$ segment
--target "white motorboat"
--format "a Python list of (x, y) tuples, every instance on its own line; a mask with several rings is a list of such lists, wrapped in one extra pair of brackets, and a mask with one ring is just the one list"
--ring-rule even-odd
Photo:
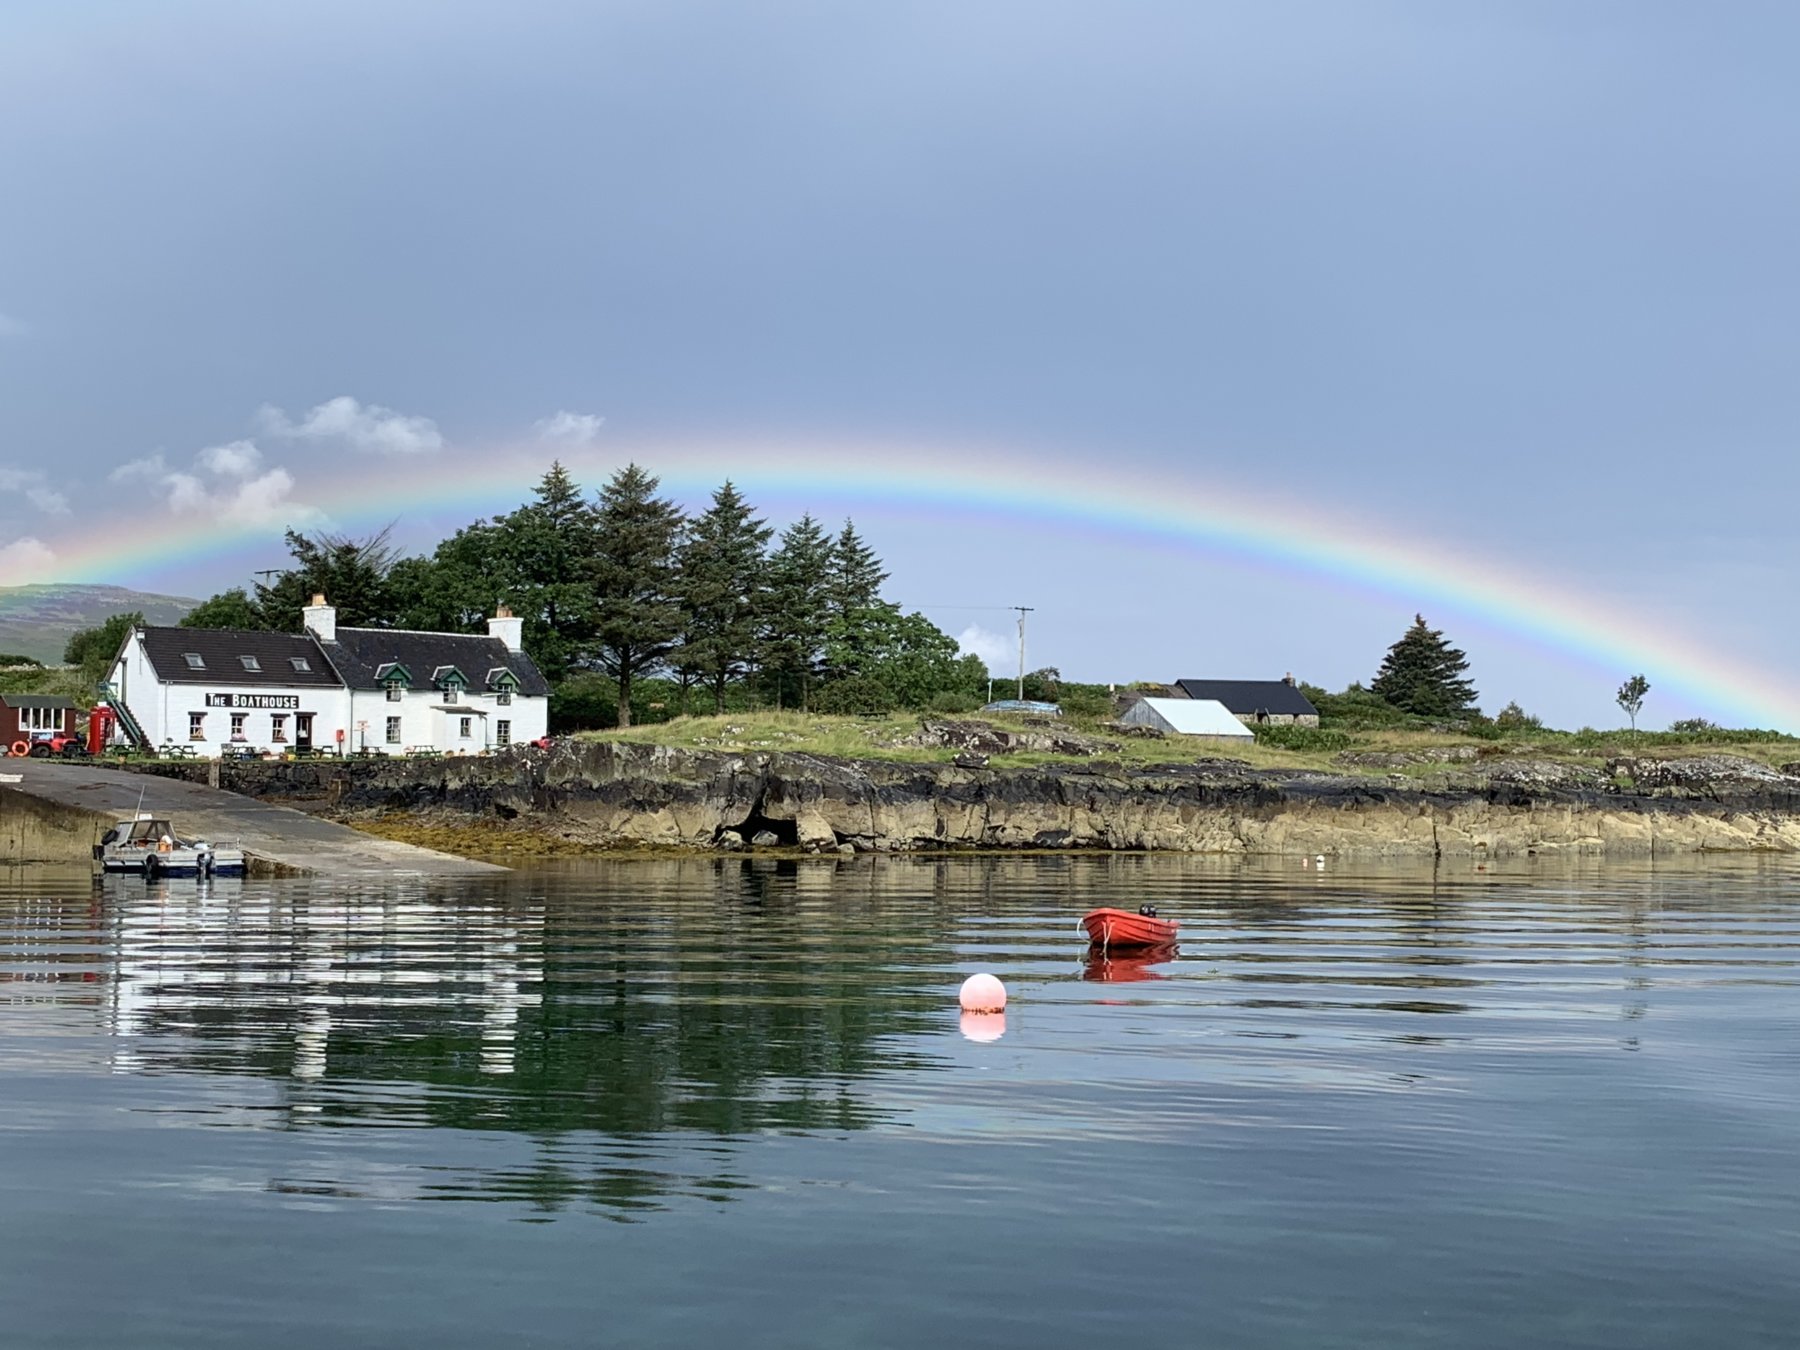
[(241, 847), (225, 847), (209, 841), (184, 839), (176, 834), (170, 820), (141, 812), (133, 819), (116, 822), (94, 847), (94, 856), (106, 872), (136, 873), (151, 881), (162, 876), (205, 876), (244, 875), (246, 859)]

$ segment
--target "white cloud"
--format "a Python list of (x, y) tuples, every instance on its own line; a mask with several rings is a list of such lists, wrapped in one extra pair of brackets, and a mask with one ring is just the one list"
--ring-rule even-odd
[(110, 473), (109, 478), (115, 482), (126, 482), (135, 479), (160, 479), (168, 472), (164, 455), (158, 452), (151, 455), (120, 465)]
[(71, 511), (66, 495), (47, 486), (48, 474), (44, 471), (0, 466), (0, 491), (22, 493), (28, 502), (44, 515), (67, 515)]
[(442, 450), (446, 442), (432, 419), (405, 415), (379, 405), (363, 405), (350, 396), (339, 396), (314, 407), (297, 422), (279, 408), (265, 404), (257, 414), (258, 426), (267, 435), (290, 440), (340, 440), (357, 449), (382, 454), (412, 454)]
[(25, 494), (28, 501), (42, 514), (59, 516), (71, 514), (67, 496), (62, 492), (40, 486), (28, 487)]
[(244, 524), (303, 526), (322, 520), (321, 511), (292, 499), (295, 480), (284, 467), (273, 467), (258, 473), (263, 457), (252, 441), (239, 441), (197, 452), (192, 470), (171, 470), (161, 452), (118, 466), (109, 477), (116, 482), (145, 482), (161, 493), (171, 511)]
[(539, 439), (545, 442), (573, 447), (584, 447), (597, 439), (605, 418), (592, 414), (580, 414), (560, 409), (554, 416), (538, 420), (533, 425), (533, 429)]
[(24, 337), (30, 332), (29, 326), (22, 320), (0, 312), (0, 339)]
[(978, 655), (992, 672), (1003, 671), (1017, 665), (1017, 638), (989, 631), (972, 624), (961, 633), (957, 639), (961, 653)]
[(0, 585), (21, 585), (52, 580), (52, 572), (56, 559), (55, 553), (38, 539), (31, 537), (24, 537), (0, 547)]
[(244, 479), (255, 473), (262, 463), (262, 454), (253, 441), (239, 440), (230, 443), (201, 450), (196, 457), (197, 464), (219, 475)]

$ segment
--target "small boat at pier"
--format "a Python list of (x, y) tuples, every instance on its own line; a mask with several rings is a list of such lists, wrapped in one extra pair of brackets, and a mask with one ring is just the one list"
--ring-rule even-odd
[(1110, 949), (1121, 948), (1157, 947), (1171, 945), (1176, 942), (1178, 926), (1174, 921), (1162, 919), (1156, 915), (1152, 907), (1146, 906), (1147, 912), (1135, 912), (1105, 907), (1092, 910), (1082, 918), (1081, 925), (1086, 931), (1093, 946)]
[(93, 847), (93, 856), (107, 873), (135, 873), (150, 881), (163, 876), (242, 876), (245, 870), (245, 856), (241, 848), (227, 848), (203, 840), (186, 840), (175, 834), (170, 820), (141, 812), (134, 819), (117, 821)]

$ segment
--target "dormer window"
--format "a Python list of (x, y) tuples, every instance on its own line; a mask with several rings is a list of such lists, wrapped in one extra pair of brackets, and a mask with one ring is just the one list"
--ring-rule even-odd
[(512, 702), (513, 695), (517, 688), (518, 682), (516, 675), (507, 667), (497, 667), (489, 670), (486, 681), (487, 687), (494, 693), (496, 705), (509, 706)]
[(404, 692), (411, 687), (412, 677), (407, 668), (399, 662), (386, 662), (379, 665), (375, 672), (375, 679), (378, 685), (384, 689), (387, 702), (402, 702)]
[(295, 656), (289, 658), (290, 665), (296, 673), (310, 673), (311, 667), (308, 658)]
[(459, 702), (462, 691), (468, 687), (468, 680), (453, 664), (436, 667), (432, 675), (432, 683), (439, 690), (444, 703), (450, 704)]
[(183, 654), (187, 665), (192, 670), (205, 670), (205, 663), (203, 657), (198, 652), (188, 652)]
[(249, 672), (260, 672), (261, 668), (259, 660), (256, 656), (250, 655), (241, 655), (239, 659), (244, 669)]

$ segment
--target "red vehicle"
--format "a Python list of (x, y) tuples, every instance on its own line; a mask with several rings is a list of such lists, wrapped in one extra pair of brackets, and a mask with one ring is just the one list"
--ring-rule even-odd
[(1152, 906), (1145, 905), (1138, 913), (1112, 908), (1100, 908), (1089, 912), (1081, 921), (1093, 946), (1108, 949), (1165, 947), (1176, 942), (1178, 925), (1173, 921), (1159, 918)]
[[(31, 739), (26, 754), (34, 758), (48, 758), (52, 757), (73, 758), (87, 756), (88, 752), (85, 742), (81, 736), (67, 733), (55, 733), (50, 735)], [(15, 756), (19, 753), (16, 745), (13, 749)]]

